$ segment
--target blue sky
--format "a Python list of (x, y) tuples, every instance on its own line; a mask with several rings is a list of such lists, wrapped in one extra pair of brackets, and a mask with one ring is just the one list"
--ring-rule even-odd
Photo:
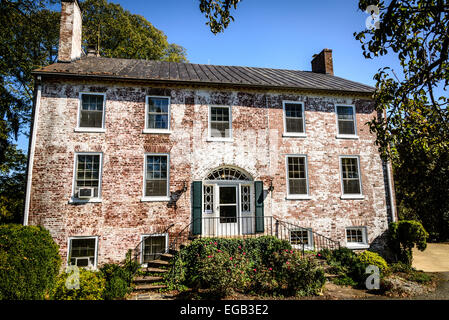
[[(166, 34), (169, 42), (186, 47), (188, 62), (206, 64), (278, 68), (298, 70), (311, 70), (310, 62), (313, 54), (318, 53), (324, 48), (333, 49), (334, 74), (340, 77), (374, 86), (373, 76), (380, 67), (389, 66), (398, 71), (400, 69), (397, 59), (390, 55), (370, 60), (364, 58), (360, 43), (354, 39), (353, 33), (364, 29), (368, 14), (358, 10), (358, 0), (331, 0), (309, 1), (287, 0), (242, 0), (233, 14), (235, 21), (221, 34), (213, 35), (205, 24), (206, 19), (199, 9), (199, 0), (112, 0), (132, 13), (141, 15)], [(27, 150), (27, 139), (20, 137), (18, 147)]]

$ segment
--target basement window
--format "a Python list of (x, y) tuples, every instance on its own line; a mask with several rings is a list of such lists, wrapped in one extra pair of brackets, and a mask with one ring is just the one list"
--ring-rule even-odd
[(290, 231), (290, 242), (294, 248), (301, 249), (302, 249), (303, 245), (305, 250), (313, 250), (313, 242), (312, 229), (300, 228), (299, 229), (293, 230)]
[(95, 269), (97, 265), (97, 249), (98, 237), (74, 237), (69, 239), (69, 245), (68, 264), (80, 267), (89, 268)]
[(283, 101), (284, 119), (284, 132), (283, 136), (296, 136), (305, 137), (305, 127), (304, 104), (301, 102), (297, 102)]
[(78, 124), (76, 131), (81, 131), (104, 132), (105, 106), (105, 93), (80, 93), (80, 102)]
[(168, 252), (168, 234), (163, 234), (142, 235), (141, 262), (142, 264), (147, 263), (153, 260), (159, 259), (161, 254)]
[(367, 236), (367, 232), (366, 227), (347, 227), (346, 230), (346, 243), (348, 248), (366, 248), (370, 245), (368, 245)]

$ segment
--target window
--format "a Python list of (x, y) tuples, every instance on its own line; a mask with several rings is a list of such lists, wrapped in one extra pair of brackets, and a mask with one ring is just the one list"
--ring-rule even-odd
[(222, 107), (210, 106), (209, 125), (209, 138), (212, 138), (216, 140), (228, 140), (232, 138), (231, 111), (230, 107), (226, 106)]
[(343, 196), (346, 195), (362, 195), (361, 188), (361, 183), (359, 165), (359, 160), (357, 156), (353, 156), (349, 157), (345, 156), (346, 157), (340, 157), (341, 165), (342, 189)]
[(367, 237), (367, 232), (365, 227), (349, 227), (347, 228), (346, 229), (346, 242), (348, 247), (352, 247), (354, 248), (358, 247), (360, 248), (364, 248), (368, 246)]
[(287, 192), (288, 196), (299, 196), (299, 197), (308, 195), (307, 167), (306, 156), (287, 156)]
[(101, 192), (101, 171), (102, 153), (79, 153), (75, 155), (75, 172), (74, 183), (73, 198), (77, 200), (88, 201), (91, 199), (96, 199), (100, 198)]
[(356, 129), (355, 110), (355, 106), (348, 105), (350, 106), (336, 106), (338, 133), (337, 137), (356, 137)]
[(142, 252), (141, 263), (147, 263), (160, 257), (160, 255), (167, 252), (168, 244), (168, 234), (155, 234), (153, 235), (146, 235), (142, 236)]
[(169, 201), (169, 155), (153, 154), (149, 154), (145, 156), (145, 170), (144, 193), (144, 198), (147, 198), (147, 200), (160, 200)]
[(300, 102), (287, 102), (283, 101), (284, 117), (284, 135), (287, 136), (291, 135), (292, 136), (305, 136), (305, 125), (304, 108), (304, 104)]
[(97, 93), (80, 93), (80, 107), (79, 114), (78, 129), (87, 129), (87, 128), (100, 130), (104, 128), (105, 102), (105, 94)]
[(150, 133), (153, 132), (168, 132), (170, 129), (170, 97), (148, 96), (146, 99), (146, 115), (145, 119), (146, 123), (144, 132)]
[(214, 207), (214, 186), (212, 185), (204, 185), (203, 195), (204, 199), (204, 213), (213, 213)]
[(70, 265), (74, 265), (80, 267), (96, 268), (97, 262), (97, 245), (98, 237), (77, 237), (75, 238), (69, 238), (69, 247), (68, 262)]
[(313, 248), (313, 239), (311, 229), (307, 229), (301, 228), (302, 229), (292, 230), (290, 232), (290, 243), (291, 243), (293, 247), (300, 248), (304, 245), (304, 248), (307, 248), (308, 250)]
[(251, 210), (251, 187), (248, 185), (242, 185), (241, 188), (241, 212), (250, 212)]

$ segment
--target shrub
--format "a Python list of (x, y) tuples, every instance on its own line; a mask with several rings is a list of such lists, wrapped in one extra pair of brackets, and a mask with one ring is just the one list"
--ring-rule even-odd
[(105, 280), (105, 284), (104, 299), (107, 300), (119, 299), (122, 298), (131, 291), (129, 279), (129, 275), (124, 268), (116, 264), (104, 264), (100, 269), (101, 275)]
[(359, 261), (367, 266), (370, 265), (374, 265), (378, 267), (381, 274), (386, 274), (389, 270), (389, 268), (387, 263), (379, 254), (367, 250), (357, 255), (357, 257)]
[(97, 272), (80, 268), (79, 269), (79, 289), (67, 287), (67, 279), (76, 275), (72, 272), (68, 273), (64, 272), (59, 275), (57, 280), (56, 287), (53, 293), (53, 298), (56, 300), (102, 300), (105, 292), (106, 280), (102, 276), (101, 272)]
[(403, 221), (394, 222), (390, 223), (388, 233), (389, 246), (395, 255), (397, 260), (410, 266), (412, 265), (412, 250), (415, 244), (419, 251), (424, 251), (427, 246), (427, 242), (428, 234), (422, 225), (422, 224), (416, 221), (403, 220)]
[(0, 228), (0, 299), (10, 299), (14, 300), (25, 299), (44, 299), (53, 288), (58, 274), (61, 262), (58, 245), (54, 242), (49, 232), (42, 227), (34, 226), (10, 225), (2, 225)]

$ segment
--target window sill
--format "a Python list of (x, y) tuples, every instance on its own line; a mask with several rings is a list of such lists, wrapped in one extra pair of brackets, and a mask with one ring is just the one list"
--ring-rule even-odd
[(144, 129), (143, 128), (142, 133), (147, 134), (171, 134), (172, 132), (171, 130), (165, 129)]
[(214, 138), (210, 137), (205, 140), (208, 142), (233, 142), (233, 139), (231, 138)]
[(69, 199), (68, 203), (71, 204), (76, 204), (93, 203), (101, 203), (103, 199), (99, 198), (82, 199), (74, 198), (73, 197)]
[(163, 202), (170, 201), (170, 197), (142, 197), (141, 200), (141, 202)]
[(105, 133), (106, 131), (106, 129), (104, 128), (75, 128), (74, 131), (75, 132), (93, 133)]
[(292, 133), (284, 132), (282, 135), (282, 137), (302, 138), (306, 138), (307, 137), (305, 133)]
[(289, 200), (310, 200), (313, 198), (309, 195), (289, 195), (284, 199)]
[(347, 135), (341, 134), (343, 135), (337, 134), (336, 137), (338, 139), (348, 139), (357, 140), (360, 138), (356, 135)]
[(349, 249), (369, 249), (370, 247), (370, 245), (369, 244), (365, 244), (347, 243), (346, 246)]
[(359, 195), (353, 194), (355, 195), (342, 195), (341, 194), (340, 199), (345, 200), (361, 200), (365, 199), (364, 195)]

